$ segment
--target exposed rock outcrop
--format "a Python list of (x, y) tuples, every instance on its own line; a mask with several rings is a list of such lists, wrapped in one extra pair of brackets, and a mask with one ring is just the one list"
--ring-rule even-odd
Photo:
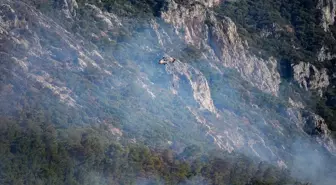
[(202, 109), (205, 109), (217, 115), (217, 111), (213, 103), (209, 86), (207, 81), (203, 74), (198, 70), (187, 64), (177, 61), (173, 63), (166, 66), (166, 69), (168, 73), (172, 74), (174, 79), (178, 82), (178, 75), (185, 75), (189, 81), (193, 91), (193, 95), (196, 102), (197, 101)]
[(331, 131), (329, 130), (327, 125), (322, 117), (312, 112), (301, 109), (302, 110), (288, 108), (287, 112), (288, 114), (300, 129), (311, 136), (312, 136), (331, 153), (336, 156), (336, 146), (331, 135)]
[(118, 18), (113, 14), (105, 11), (104, 12), (96, 6), (91, 4), (86, 3), (85, 6), (92, 17), (95, 17), (98, 23), (99, 23), (103, 26), (100, 27), (100, 29), (104, 29), (102, 31), (110, 30), (114, 28), (117, 28), (122, 25), (122, 24)]
[(253, 55), (250, 55), (246, 49), (237, 32), (237, 29), (234, 23), (229, 18), (225, 18), (222, 22), (218, 21), (214, 16), (210, 16), (210, 20), (214, 26), (209, 29), (210, 38), (209, 39), (212, 46), (217, 56), (225, 67), (233, 68), (237, 70), (245, 80), (249, 81), (252, 84), (265, 92), (271, 93), (277, 95), (279, 87), (280, 81), (280, 75), (277, 70), (277, 60), (272, 57), (267, 60), (260, 59)]
[[(15, 11), (10, 5), (6, 4), (1, 4), (0, 7), (0, 18), (1, 28), (4, 29), (9, 29), (13, 28), (17, 26), (18, 20), (17, 15)], [(2, 32), (1, 34), (3, 34)]]
[(307, 90), (317, 90), (319, 93), (321, 97), (322, 95), (324, 87), (325, 89), (329, 84), (329, 77), (327, 74), (327, 69), (318, 69), (313, 65), (309, 63), (301, 62), (298, 64), (293, 66), (294, 74), (294, 79), (299, 83), (301, 87)]
[(329, 49), (327, 48), (324, 46), (323, 46), (318, 54), (318, 56), (317, 57), (320, 62), (323, 62), (327, 60), (331, 60), (335, 58), (336, 58), (336, 54), (333, 54), (327, 50)]
[(336, 1), (334, 0), (319, 0), (317, 6), (317, 8), (321, 10), (322, 12), (322, 26), (326, 32), (327, 31), (329, 30), (329, 25), (333, 25), (335, 21), (336, 11)]
[(66, 18), (72, 18), (76, 16), (76, 9), (78, 9), (78, 5), (76, 1), (77, 0), (60, 0), (58, 1), (57, 1), (59, 5), (59, 6), (64, 14)]
[(243, 78), (250, 82), (255, 86), (264, 91), (276, 95), (278, 92), (280, 80), (280, 76), (276, 68), (277, 62), (273, 57), (266, 61), (250, 54), (246, 49), (246, 44), (239, 37), (236, 26), (230, 18), (226, 17), (219, 21), (215, 16), (212, 11), (209, 11), (207, 7), (213, 6), (214, 2), (209, 4), (207, 1), (199, 1), (191, 7), (187, 5), (174, 2), (176, 1), (170, 0), (167, 10), (162, 13), (162, 17), (166, 22), (174, 25), (176, 31), (187, 43), (199, 48), (205, 48), (210, 55), (210, 59), (214, 57), (219, 61), (216, 65), (219, 67), (226, 67), (233, 68), (240, 72)]
[(292, 106), (298, 108), (304, 108), (304, 104), (303, 106), (302, 102), (297, 102), (293, 100), (293, 99), (289, 97), (288, 103)]
[[(49, 89), (54, 96), (58, 97), (60, 101), (72, 107), (76, 106), (76, 95), (67, 87), (65, 82), (60, 82), (50, 71), (51, 67), (55, 71), (65, 73), (68, 71), (74, 72), (75, 71), (80, 72), (87, 71), (94, 72), (101, 75), (104, 73), (109, 74), (108, 70), (103, 71), (97, 63), (102, 58), (97, 51), (89, 51), (78, 42), (75, 37), (62, 27), (42, 14), (38, 12), (32, 7), (18, 1), (4, 1), (4, 4), (0, 5), (0, 31), (3, 31), (0, 35), (0, 44), (1, 46), (0, 51), (5, 53), (13, 60), (13, 64), (17, 64), (21, 70), (15, 71), (15, 78), (22, 79), (21, 83), (32, 86), (36, 85), (42, 89)], [(72, 6), (75, 6), (75, 1), (72, 1)], [(69, 3), (70, 1), (63, 1)]]
[[(13, 77), (12, 81), (5, 83), (2, 94), (15, 94), (15, 90), (22, 88), (21, 92), (29, 94), (31, 88), (39, 97), (45, 97), (40, 103), (47, 107), (68, 111), (74, 109), (79, 120), (86, 119), (88, 123), (97, 122), (105, 117), (123, 116), (123, 127), (128, 128), (119, 131), (114, 128), (109, 128), (112, 134), (123, 137), (129, 133), (145, 133), (145, 129), (155, 129), (153, 133), (157, 133), (160, 138), (173, 136), (169, 140), (192, 140), (201, 135), (227, 152), (241, 151), (264, 160), (277, 162), (279, 166), (287, 166), (287, 160), (293, 154), (290, 148), (295, 136), (308, 138), (307, 133), (314, 135), (317, 141), (331, 152), (336, 152), (324, 119), (312, 113), (302, 113), (296, 109), (304, 108), (304, 104), (289, 98), (289, 103), (295, 108), (286, 115), (286, 105), (273, 96), (266, 95), (262, 92), (275, 94), (279, 93), (280, 76), (277, 70), (277, 60), (271, 57), (267, 61), (248, 53), (248, 44), (240, 39), (234, 22), (229, 17), (217, 18), (209, 8), (215, 5), (220, 1), (187, 1), (169, 0), (166, 11), (162, 12), (162, 17), (166, 22), (171, 23), (174, 29), (154, 18), (151, 21), (150, 26), (136, 27), (135, 34), (130, 33), (130, 38), (118, 41), (118, 49), (100, 41), (113, 39), (113, 32), (119, 32), (118, 28), (134, 29), (123, 22), (119, 21), (120, 17), (102, 10), (94, 4), (84, 4), (85, 16), (81, 19), (89, 29), (75, 33), (63, 28), (61, 22), (57, 22), (28, 6), (23, 9), (21, 1), (4, 0), (4, 5), (0, 5), (0, 46), (0, 56), (13, 66), (0, 68), (0, 70), (8, 70)], [(295, 79), (303, 88), (319, 90), (328, 86), (330, 80), (325, 69), (318, 69), (311, 64), (301, 63), (293, 67), (295, 71)], [(180, 46), (191, 45), (201, 50), (201, 60), (207, 65), (190, 63), (179, 58)], [(176, 50), (176, 62), (158, 66), (158, 61), (170, 46)], [(145, 137), (153, 138), (152, 134), (139, 134), (137, 138), (139, 142)], [(227, 68), (234, 69), (240, 73), (235, 72), (225, 75)], [(245, 81), (260, 89), (252, 88)], [(45, 101), (49, 98), (53, 100), (52, 103)], [(16, 101), (15, 107), (21, 107)], [(129, 19), (131, 23), (138, 21)], [(97, 39), (91, 39), (91, 34)], [(171, 89), (170, 83), (175, 84)], [(161, 130), (165, 132), (161, 137)], [(161, 120), (167, 120), (164, 124)]]

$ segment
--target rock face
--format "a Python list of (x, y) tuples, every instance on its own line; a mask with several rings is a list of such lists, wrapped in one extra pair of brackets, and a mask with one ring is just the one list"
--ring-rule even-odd
[(48, 89), (57, 97), (63, 102), (71, 106), (75, 107), (76, 103), (75, 98), (76, 95), (62, 82), (56, 77), (52, 75), (49, 69), (52, 68), (57, 71), (63, 70), (63, 72), (68, 71), (84, 71), (88, 69), (95, 70), (108, 74), (108, 72), (104, 71), (97, 65), (99, 53), (94, 50), (89, 52), (65, 29), (43, 15), (38, 13), (34, 8), (22, 3), (14, 2), (13, 3), (3, 4), (0, 7), (4, 19), (0, 19), (0, 26), (2, 33), (0, 36), (1, 43), (7, 46), (1, 48), (2, 52), (6, 54), (9, 61), (17, 64), (21, 67), (16, 71), (16, 77), (23, 79), (28, 84), (33, 84), (37, 83), (42, 88)]
[[(277, 95), (279, 90), (280, 76), (277, 70), (277, 60), (271, 57), (269, 60), (264, 60), (252, 55), (247, 51), (248, 45), (240, 39), (235, 25), (228, 16), (219, 21), (208, 8), (207, 4), (200, 1), (190, 8), (188, 3), (184, 4), (174, 1), (170, 1), (167, 11), (162, 13), (162, 18), (168, 23), (173, 25), (177, 34), (188, 44), (200, 49), (205, 49), (204, 58), (212, 61), (211, 66), (221, 72), (221, 67), (231, 68), (237, 70), (243, 79), (247, 80), (254, 86), (267, 93)], [(265, 139), (264, 133), (252, 131), (238, 132), (244, 126), (232, 124), (225, 122), (226, 127), (224, 132), (218, 132), (215, 125), (209, 122), (193, 109), (189, 108), (199, 123), (206, 127), (207, 133), (219, 147), (230, 152), (234, 150), (240, 150), (245, 141), (249, 147), (248, 152), (262, 158), (272, 158), (277, 161), (283, 161), (282, 158), (273, 157), (280, 151), (275, 151)], [(195, 99), (204, 108), (211, 112), (215, 113), (216, 108), (213, 103), (211, 92), (202, 73), (197, 72), (197, 76), (193, 75), (195, 70), (187, 64), (178, 63), (168, 67), (168, 72), (174, 76), (173, 78), (177, 83), (180, 79), (179, 75), (185, 75), (190, 81), (192, 85)], [(302, 86), (308, 90), (314, 89), (322, 93), (322, 89), (326, 88), (329, 84), (328, 76), (325, 69), (319, 70), (314, 66), (305, 63), (301, 63), (293, 67), (295, 71), (295, 78)], [(311, 124), (323, 125), (315, 128), (323, 128), (324, 132), (315, 133), (317, 137), (317, 141), (327, 148), (330, 152), (335, 154), (335, 147), (325, 123), (321, 120), (324, 124), (316, 120), (301, 116), (299, 123), (298, 129), (306, 128), (305, 133), (312, 134), (308, 128), (315, 129)], [(264, 123), (270, 126), (277, 131), (277, 137), (290, 137), (284, 134), (287, 128), (280, 125), (277, 120), (269, 120), (265, 118)], [(239, 118), (231, 114), (216, 111), (225, 119), (230, 120), (234, 120), (246, 124), (251, 124), (249, 119), (243, 118)], [(303, 104), (295, 103), (291, 99), (291, 103), (296, 105), (297, 110), (304, 108)], [(174, 92), (178, 94), (178, 90), (174, 88)], [(268, 153), (271, 155), (263, 156), (264, 153)], [(199, 87), (195, 86), (197, 83)], [(203, 96), (196, 96), (200, 94)], [(311, 67), (313, 72), (309, 68)]]
[[(168, 73), (173, 75), (173, 79), (179, 79), (178, 75), (184, 75), (188, 79), (192, 89), (194, 98), (199, 104), (202, 109), (205, 109), (217, 115), (217, 111), (213, 103), (209, 86), (207, 81), (203, 74), (198, 70), (186, 64), (181, 63), (180, 61), (177, 61), (167, 66), (166, 69)], [(176, 84), (179, 81), (175, 81)]]
[(318, 91), (321, 97), (322, 95), (322, 90), (328, 86), (329, 84), (329, 76), (327, 75), (327, 71), (326, 69), (322, 69), (318, 70), (314, 65), (307, 63), (301, 62), (298, 64), (293, 66), (294, 72), (294, 78), (300, 85), (302, 87), (307, 90), (311, 89), (312, 90), (318, 90)]
[(326, 124), (323, 118), (316, 114), (309, 111), (303, 110), (304, 109), (298, 110), (292, 109), (288, 109), (288, 113), (292, 115), (295, 121), (294, 121), (297, 125), (300, 128), (306, 133), (313, 136), (314, 138), (330, 152), (335, 154), (336, 152), (336, 147), (332, 138), (331, 133)]
[(327, 48), (323, 46), (318, 54), (318, 56), (317, 56), (319, 61), (322, 62), (326, 61), (327, 60), (331, 60), (335, 58), (336, 58), (336, 55), (331, 53), (330, 51), (329, 53)]
[(243, 42), (241, 40), (237, 32), (237, 28), (230, 18), (226, 17), (222, 20), (218, 20), (208, 8), (214, 4), (206, 1), (200, 1), (192, 6), (188, 4), (179, 4), (174, 1), (169, 1), (169, 5), (166, 11), (162, 13), (162, 18), (168, 23), (174, 25), (176, 32), (183, 37), (186, 42), (198, 48), (205, 48), (209, 53), (208, 57), (213, 59), (217, 58), (218, 63), (215, 64), (219, 67), (226, 67), (236, 69), (242, 76), (245, 79), (263, 91), (276, 95), (278, 92), (280, 81), (280, 76), (276, 68), (277, 62), (273, 57), (266, 61), (249, 54), (246, 49), (247, 45)]
[(62, 1), (57, 1), (59, 6), (63, 13), (64, 13), (65, 17), (70, 19), (76, 16), (76, 9), (78, 9), (78, 5), (76, 1), (77, 0), (60, 0)]
[(94, 5), (86, 3), (85, 6), (86, 9), (87, 7), (89, 14), (90, 12), (90, 16), (95, 17), (98, 23), (103, 25), (105, 26), (101, 27), (102, 31), (110, 31), (114, 28), (116, 28), (122, 25), (120, 21), (114, 14), (106, 12), (104, 12)]
[(319, 0), (318, 3), (317, 8), (319, 8), (322, 12), (322, 25), (325, 31), (328, 31), (329, 29), (329, 25), (333, 25), (335, 21), (336, 11), (336, 1), (334, 0)]
[[(106, 118), (117, 117), (124, 123), (122, 128), (110, 127), (111, 133), (120, 136), (135, 135), (136, 142), (149, 141), (156, 144), (163, 138), (165, 143), (185, 142), (185, 146), (194, 142), (205, 143), (204, 147), (214, 146), (229, 152), (238, 151), (279, 165), (286, 168), (295, 154), (292, 150), (292, 144), (297, 137), (306, 139), (311, 137), (307, 133), (315, 135), (319, 146), (310, 150), (322, 150), (318, 147), (327, 148), (329, 153), (335, 155), (336, 151), (328, 130), (322, 118), (312, 113), (305, 113), (303, 104), (290, 99), (291, 109), (283, 102), (279, 93), (280, 76), (277, 70), (277, 60), (271, 56), (267, 61), (248, 53), (248, 44), (239, 37), (235, 23), (229, 17), (217, 18), (211, 10), (220, 1), (186, 1), (168, 0), (166, 9), (161, 13), (162, 19), (152, 17), (148, 20), (139, 18), (135, 19), (104, 11), (94, 4), (83, 4), (84, 15), (76, 14), (76, 1), (62, 0), (60, 11), (68, 10), (66, 14), (72, 17), (73, 27), (67, 27), (38, 11), (32, 6), (21, 1), (2, 0), (0, 6), (0, 95), (0, 115), (7, 115), (33, 105), (45, 110), (51, 109), (59, 124), (78, 124), (103, 123)], [(318, 69), (312, 65), (303, 62), (294, 66), (294, 79), (306, 90), (322, 90), (330, 84), (326, 69)], [(158, 65), (159, 61), (166, 52), (177, 60), (166, 65)], [(196, 63), (192, 56), (186, 56), (182, 48), (195, 47), (197, 52), (190, 54), (200, 56)], [(140, 21), (147, 22), (143, 25), (138, 25)], [(157, 134), (157, 138), (152, 139), (153, 133)], [(76, 32), (70, 29), (78, 26)]]
[(1, 27), (3, 30), (2, 35), (5, 31), (5, 29), (11, 29), (16, 27), (18, 22), (18, 19), (15, 10), (14, 10), (7, 4), (1, 4), (1, 14), (0, 12), (1, 18)]

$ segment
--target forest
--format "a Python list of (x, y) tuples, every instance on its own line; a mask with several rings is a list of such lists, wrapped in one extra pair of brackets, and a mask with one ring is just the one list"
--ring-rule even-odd
[(109, 123), (105, 125), (94, 124), (83, 126), (72, 126), (65, 128), (58, 128), (51, 122), (52, 118), (40, 110), (25, 110), (16, 118), (3, 116), (0, 120), (0, 162), (0, 184), (34, 184), (38, 185), (47, 184), (89, 185), (120, 184), (207, 184), (264, 185), (289, 184), (305, 185), (290, 177), (288, 170), (279, 168), (264, 162), (256, 162), (240, 154), (228, 154), (224, 152), (214, 150), (206, 153), (199, 147), (195, 145), (186, 146), (181, 153), (176, 153), (172, 148), (160, 149), (151, 148), (141, 143), (133, 142), (128, 138), (119, 138), (107, 130), (114, 123)]

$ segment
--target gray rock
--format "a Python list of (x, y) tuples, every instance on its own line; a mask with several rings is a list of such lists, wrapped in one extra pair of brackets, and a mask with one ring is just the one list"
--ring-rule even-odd
[(302, 117), (303, 115), (303, 121), (304, 125), (303, 128), (306, 133), (311, 135), (316, 136), (317, 141), (322, 144), (325, 148), (335, 155), (336, 153), (336, 147), (331, 136), (331, 132), (328, 128), (327, 124), (326, 124), (324, 119), (320, 116), (310, 112), (303, 112)]
[(321, 97), (324, 89), (329, 86), (329, 75), (328, 77), (326, 68), (318, 69), (313, 65), (309, 63), (301, 62), (298, 64), (293, 66), (294, 74), (294, 79), (298, 82), (301, 87), (307, 90), (317, 90), (319, 93)]
[(327, 125), (324, 119), (320, 116), (312, 112), (302, 109), (292, 108), (288, 108), (287, 111), (288, 116), (292, 118), (291, 119), (297, 126), (300, 129), (307, 134), (314, 137), (318, 143), (319, 143), (332, 154), (336, 156), (336, 146), (333, 139), (331, 135), (331, 131), (329, 130)]
[(18, 20), (15, 10), (9, 5), (7, 4), (0, 4), (0, 19), (1, 27), (5, 29), (11, 29), (17, 26)]
[(327, 60), (331, 60), (335, 58), (336, 58), (336, 55), (329, 52), (328, 49), (329, 48), (327, 48), (324, 46), (323, 46), (318, 54), (318, 56), (317, 56), (319, 61), (322, 62)]
[(72, 18), (76, 16), (76, 9), (78, 9), (78, 5), (76, 1), (77, 0), (59, 0), (59, 2), (58, 2), (60, 7), (66, 18)]
[[(199, 3), (192, 6), (191, 8), (183, 4), (179, 4), (174, 1), (170, 0), (167, 10), (162, 13), (162, 17), (167, 23), (171, 23), (175, 28), (176, 33), (180, 35), (182, 39), (184, 39), (186, 43), (192, 45), (197, 48), (205, 48), (208, 54), (204, 54), (208, 57), (218, 62), (213, 64), (220, 68), (221, 67), (233, 68), (237, 70), (245, 80), (251, 82), (251, 84), (265, 92), (277, 95), (280, 82), (280, 76), (276, 68), (277, 64), (277, 60), (272, 57), (267, 60), (262, 59), (250, 54), (247, 50), (247, 46), (246, 41), (242, 41), (237, 32), (237, 29), (235, 24), (230, 18), (226, 17), (222, 20), (217, 20), (213, 12), (206, 7), (210, 7), (218, 1), (211, 1), (212, 3), (205, 1), (198, 1)], [(207, 26), (206, 22), (209, 23)]]
[(329, 25), (333, 25), (335, 21), (336, 11), (336, 0), (319, 0), (317, 6), (317, 8), (321, 10), (322, 12), (322, 26), (326, 32), (327, 31), (330, 29), (328, 29)]

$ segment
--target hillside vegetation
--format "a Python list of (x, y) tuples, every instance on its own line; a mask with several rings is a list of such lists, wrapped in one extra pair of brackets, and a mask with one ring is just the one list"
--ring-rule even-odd
[[(83, 71), (70, 73), (51, 68), (48, 72), (71, 87), (71, 93), (77, 96), (78, 108), (67, 107), (57, 99), (50, 89), (17, 82), (8, 74), (0, 74), (0, 88), (6, 87), (9, 95), (4, 98), (0, 97), (2, 108), (0, 116), (0, 184), (56, 184), (78, 185), (93, 184), (101, 185), (114, 184), (202, 184), (263, 185), (304, 184), (291, 175), (290, 171), (238, 153), (229, 154), (210, 145), (208, 140), (198, 128), (190, 126), (196, 120), (179, 99), (163, 91), (154, 101), (140, 86), (134, 75), (142, 72), (130, 60), (140, 56), (144, 59), (157, 57), (156, 45), (147, 53), (135, 53), (142, 51), (134, 49), (134, 53), (130, 54), (132, 47), (128, 42), (135, 34), (146, 34), (139, 31), (149, 27), (148, 20), (157, 18), (165, 7), (165, 0), (77, 0), (79, 7), (74, 21), (66, 21), (59, 10), (60, 1), (26, 0), (44, 14), (50, 17), (70, 32), (88, 40), (87, 47), (115, 55), (106, 57), (111, 63), (121, 58), (120, 63), (127, 67), (110, 70), (116, 76), (108, 77), (93, 66), (88, 65)], [(252, 52), (264, 57), (273, 55), (280, 59), (284, 65), (293, 64), (300, 60), (316, 63), (315, 54), (327, 40), (334, 46), (334, 41), (317, 24), (318, 14), (312, 6), (313, 1), (296, 2), (281, 0), (272, 1), (260, 0), (243, 0), (233, 3), (225, 2), (215, 10), (219, 16), (229, 16), (237, 23), (240, 35), (249, 42)], [(218, 108), (230, 110), (236, 115), (249, 117), (244, 111), (249, 107), (242, 107), (237, 98), (241, 98), (258, 106), (270, 110), (272, 117), (282, 119), (277, 113), (286, 109), (286, 103), (273, 96), (265, 94), (247, 83), (243, 84), (236, 71), (227, 70), (225, 76), (211, 75), (210, 66), (208, 71), (202, 71), (209, 80), (213, 98), (222, 99), (214, 103)], [(87, 11), (86, 3), (91, 3), (102, 9), (122, 17), (124, 26), (120, 30), (107, 32), (109, 39), (92, 39), (92, 33), (99, 33), (104, 28)], [(328, 122), (330, 127), (336, 131), (334, 105), (328, 98), (320, 102), (318, 109)], [(37, 33), (42, 35), (41, 46), (58, 45), (58, 37), (49, 35), (41, 29)], [(189, 47), (183, 53), (185, 58), (201, 56), (196, 49)], [(111, 90), (110, 81), (119, 78), (127, 85)], [(261, 32), (274, 29), (274, 21), (276, 28), (280, 27), (281, 31), (272, 32), (269, 36), (261, 36)], [(167, 76), (154, 79), (162, 86), (168, 86)], [(4, 69), (11, 64), (11, 60), (2, 63)], [(235, 91), (230, 89), (238, 84), (243, 87)], [(71, 56), (71, 62), (78, 62), (78, 56)], [(227, 94), (240, 94), (236, 99), (227, 96)], [(154, 75), (159, 76), (162, 71), (157, 70)], [(334, 97), (334, 89), (327, 92)], [(95, 117), (105, 119), (104, 121), (92, 119)], [(122, 49), (126, 44), (131, 50)], [(170, 146), (166, 140), (174, 140)], [(191, 91), (186, 97), (192, 99)], [(297, 48), (297, 52), (293, 52), (293, 45)], [(189, 85), (185, 79), (184, 86)], [(290, 75), (285, 77), (290, 80)]]
[(289, 177), (289, 172), (265, 163), (257, 163), (246, 157), (238, 154), (228, 155), (222, 152), (214, 151), (203, 155), (202, 149), (195, 145), (188, 146), (179, 154), (170, 149), (152, 149), (140, 143), (135, 143), (126, 138), (120, 139), (108, 130), (113, 124), (85, 126), (73, 126), (66, 128), (56, 128), (51, 117), (46, 115), (43, 110), (26, 110), (16, 118), (2, 117), (0, 123), (0, 145), (2, 149), (0, 153), (0, 184), (34, 184), (38, 185), (47, 184), (89, 185), (120, 184), (177, 184), (181, 183), (190, 184), (224, 184), (249, 185), (301, 184)]
[[(243, 39), (247, 40), (252, 53), (262, 57), (274, 56), (280, 61), (279, 70), (284, 81), (292, 82), (293, 78), (293, 72), (291, 66), (302, 61), (311, 63), (320, 68), (327, 68), (330, 78), (336, 71), (335, 60), (318, 61), (317, 57), (322, 47), (327, 48), (327, 52), (336, 53), (335, 25), (329, 26), (330, 32), (325, 32), (322, 26), (322, 18), (321, 11), (317, 9), (317, 0), (302, 0), (298, 1), (284, 0), (277, 0), (273, 1), (263, 0), (240, 0), (238, 1), (226, 1), (214, 9), (218, 16), (228, 16), (236, 23), (239, 33)], [(312, 101), (308, 104), (308, 108), (314, 111), (325, 119), (329, 127), (333, 132), (336, 137), (336, 108), (335, 104), (336, 90), (332, 85), (336, 82), (332, 80), (330, 85), (322, 98), (312, 92)], [(285, 82), (286, 89), (289, 83)], [(289, 87), (294, 90), (297, 87)]]
[(242, 0), (232, 2), (230, 1), (223, 3), (220, 7), (216, 8), (216, 12), (220, 15), (224, 15), (230, 17), (238, 25), (239, 31), (243, 38), (249, 41), (250, 47), (256, 51), (261, 51), (261, 55), (273, 55), (283, 60), (287, 60), (292, 63), (295, 63), (301, 61), (310, 62), (314, 62), (314, 65), (317, 58), (317, 54), (325, 44), (331, 52), (335, 52), (334, 48), (336, 44), (336, 41), (330, 33), (324, 31), (321, 25), (322, 18), (321, 11), (316, 8), (317, 4), (317, 0), (303, 0), (299, 1), (281, 0), (270, 1), (264, 0)]

